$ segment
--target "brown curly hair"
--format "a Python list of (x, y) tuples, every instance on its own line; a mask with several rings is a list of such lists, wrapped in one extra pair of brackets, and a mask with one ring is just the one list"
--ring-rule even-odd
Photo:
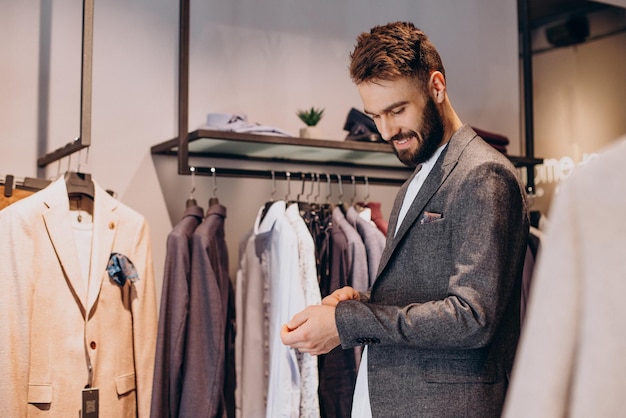
[(369, 33), (365, 32), (360, 34), (357, 39), (357, 43), (350, 55), (350, 76), (355, 84), (377, 80), (393, 80), (399, 77), (407, 77), (421, 81), (421, 85), (425, 88), (433, 71), (439, 71), (445, 76), (445, 72), (440, 56), (435, 47), (424, 32), (409, 22), (393, 22), (385, 25), (373, 27)]

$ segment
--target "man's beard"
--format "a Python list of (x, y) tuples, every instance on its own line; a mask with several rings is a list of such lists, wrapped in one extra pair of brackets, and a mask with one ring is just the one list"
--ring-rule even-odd
[(414, 131), (402, 132), (391, 138), (392, 141), (406, 138), (415, 137), (418, 142), (418, 146), (415, 151), (408, 149), (398, 150), (394, 147), (395, 154), (401, 162), (406, 165), (413, 168), (432, 157), (443, 140), (444, 126), (442, 118), (433, 99), (429, 97), (422, 115), (421, 126), (421, 136)]

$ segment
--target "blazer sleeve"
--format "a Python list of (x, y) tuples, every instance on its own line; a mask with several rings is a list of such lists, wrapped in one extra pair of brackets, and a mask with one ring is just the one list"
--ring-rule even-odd
[(2, 263), (0, 270), (0, 342), (0, 393), (0, 416), (25, 417), (26, 413), (28, 386), (28, 370), (30, 338), (29, 307), (30, 306), (32, 267), (36, 263), (26, 263), (22, 260), (32, 260), (33, 247), (32, 242), (27, 238), (30, 233), (27, 227), (28, 223), (23, 222), (18, 213), (10, 207), (0, 211), (0, 229), (2, 236), (0, 243), (0, 259)]

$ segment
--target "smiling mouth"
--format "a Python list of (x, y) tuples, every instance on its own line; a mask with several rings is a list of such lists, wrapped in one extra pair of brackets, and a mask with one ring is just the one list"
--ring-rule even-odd
[(414, 140), (416, 140), (416, 136), (406, 136), (408, 137), (403, 137), (399, 139), (395, 139), (393, 142), (396, 147), (399, 148), (403, 148), (407, 145)]

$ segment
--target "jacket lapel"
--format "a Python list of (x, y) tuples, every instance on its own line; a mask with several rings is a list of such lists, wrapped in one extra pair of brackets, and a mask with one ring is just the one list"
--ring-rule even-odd
[(104, 278), (109, 276), (106, 269), (113, 247), (115, 238), (119, 224), (119, 217), (116, 211), (118, 203), (115, 199), (111, 198), (106, 191), (95, 185), (94, 216), (91, 263), (88, 294), (88, 312), (92, 309), (94, 304), (98, 297), (102, 284)]
[(87, 278), (83, 278), (82, 275), (75, 241), (72, 232), (72, 227), (69, 208), (69, 202), (65, 185), (65, 181), (62, 177), (50, 186), (50, 196), (43, 202), (47, 208), (43, 213), (44, 222), (48, 233), (49, 238), (53, 246), (60, 264), (65, 272), (68, 285), (79, 303), (82, 314), (84, 315), (87, 297)]
[(382, 273), (398, 245), (422, 212), (427, 204), (448, 177), (456, 165), (460, 155), (465, 147), (476, 135), (468, 125), (464, 125), (453, 136), (435, 164), (419, 191), (415, 199), (412, 203), (397, 233), (394, 238), (394, 233), (398, 219), (398, 215), (409, 184), (417, 174), (417, 170), (404, 184), (400, 190), (396, 199), (390, 216), (389, 229), (386, 246), (381, 257), (378, 272), (378, 276)]

